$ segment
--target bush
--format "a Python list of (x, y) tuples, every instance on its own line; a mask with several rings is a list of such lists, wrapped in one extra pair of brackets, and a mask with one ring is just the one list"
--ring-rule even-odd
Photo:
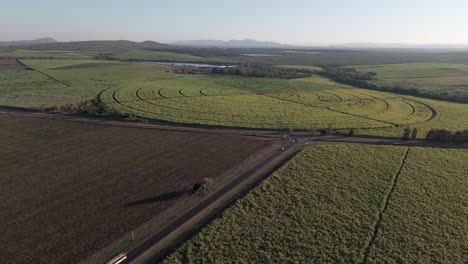
[(75, 105), (68, 105), (60, 107), (60, 111), (74, 114), (93, 115), (99, 115), (103, 114), (105, 110), (101, 103), (96, 99), (92, 99), (94, 100), (85, 101)]

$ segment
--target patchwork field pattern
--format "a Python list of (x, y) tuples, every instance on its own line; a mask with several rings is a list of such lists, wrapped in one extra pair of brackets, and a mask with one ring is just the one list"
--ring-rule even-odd
[[(328, 79), (317, 76), (301, 79), (287, 80), (208, 75), (179, 75), (171, 72), (169, 66), (82, 60), (23, 60), (24, 63), (37, 71), (0, 71), (5, 86), (0, 86), (2, 96), (0, 101), (1, 105), (34, 108), (42, 108), (46, 106), (58, 106), (97, 98), (109, 112), (116, 112), (141, 118), (159, 120), (169, 122), (202, 125), (269, 129), (297, 129), (308, 130), (329, 128), (346, 130), (354, 128), (357, 134), (400, 137), (405, 127), (415, 127), (420, 130), (419, 137), (424, 137), (425, 133), (432, 128), (445, 128), (453, 130), (468, 129), (468, 105), (444, 102), (394, 94), (360, 89), (336, 83)], [(33, 78), (24, 75), (33, 75), (45, 84), (44, 90), (30, 82)]]
[[(464, 191), (467, 187), (466, 162), (468, 150), (442, 150), (438, 149), (359, 145), (355, 146), (336, 146), (310, 147), (298, 155), (245, 197), (241, 199), (167, 258), (164, 263), (217, 263), (228, 262), (255, 263), (278, 262), (352, 263), (412, 262), (466, 263), (466, 229), (467, 221), (463, 214), (467, 210)], [(439, 191), (442, 185), (445, 191)]]
[[(468, 64), (431, 63), (408, 63), (405, 64), (371, 65), (351, 66), (359, 71), (368, 72), (377, 72), (377, 78), (374, 82), (383, 86), (396, 86), (408, 89), (415, 89), (425, 94), (439, 95), (443, 98), (452, 98), (462, 100), (462, 98), (468, 98)], [(468, 102), (466, 100), (458, 102)]]

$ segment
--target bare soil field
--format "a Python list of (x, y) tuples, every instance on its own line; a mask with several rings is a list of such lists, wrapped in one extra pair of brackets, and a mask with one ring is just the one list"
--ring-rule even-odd
[(16, 59), (0, 59), (0, 71), (3, 70), (23, 70), (27, 68), (23, 65), (19, 63), (18, 63)]
[(216, 178), (228, 169), (238, 166), (246, 158), (269, 145), (269, 141), (254, 138), (219, 134), (166, 131), (161, 130), (103, 126), (5, 114), (0, 114), (0, 198), (0, 245), (0, 263), (77, 263), (122, 237), (126, 233), (150, 220), (175, 205), (190, 199), (191, 186), (206, 177)]

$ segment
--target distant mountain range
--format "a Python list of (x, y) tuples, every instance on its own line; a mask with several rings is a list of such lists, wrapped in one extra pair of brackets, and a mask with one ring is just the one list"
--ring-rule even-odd
[[(120, 52), (133, 50), (148, 49), (165, 49), (171, 46), (153, 41), (136, 42), (124, 40), (98, 40), (96, 41), (83, 41), (61, 42), (47, 42), (28, 44), (24, 44), (20, 45), (23, 49), (46, 50), (59, 50), (78, 51), (109, 52)], [(18, 46), (16, 43), (14, 46)]]
[(151, 41), (136, 42), (125, 40), (108, 40), (86, 41), (59, 42), (51, 38), (41, 38), (33, 40), (8, 41), (0, 42), (0, 47), (5, 48), (13, 48), (18, 47), (39, 50), (63, 50), (86, 51), (94, 51), (98, 52), (109, 51), (123, 51), (145, 49), (164, 50), (178, 48), (170, 45), (180, 46), (203, 47), (238, 48), (276, 48), (305, 49), (315, 47), (315, 48), (336, 49), (418, 49), (437, 50), (468, 49), (468, 44), (413, 44), (391, 43), (354, 43), (329, 45), (321, 44), (310, 44), (296, 45), (284, 44), (268, 41), (259, 41), (251, 39), (222, 41), (224, 40), (196, 40), (178, 41), (167, 44)]
[(337, 48), (345, 48), (362, 49), (366, 48), (387, 49), (468, 49), (468, 44), (414, 44), (392, 43), (349, 43), (347, 44), (341, 44), (331, 45), (328, 47)]
[(52, 43), (58, 42), (57, 41), (51, 38), (38, 38), (40, 39), (30, 40), (11, 41), (8, 41), (0, 42), (0, 46), (20, 46), (37, 44)]
[(251, 39), (246, 39), (242, 40), (231, 40), (227, 41), (219, 40), (197, 40), (177, 41), (168, 44), (175, 45), (189, 46), (218, 47), (249, 47), (254, 48), (252, 47), (265, 48), (271, 48), (290, 47), (291, 45), (282, 44), (274, 42), (266, 41), (267, 42), (258, 41)]

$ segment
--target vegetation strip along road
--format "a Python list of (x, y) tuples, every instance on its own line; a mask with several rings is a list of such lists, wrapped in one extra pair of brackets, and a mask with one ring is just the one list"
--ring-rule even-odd
[[(287, 154), (297, 143), (292, 142), (284, 146), (284, 150), (275, 152), (266, 159), (233, 180), (215, 193), (183, 215), (178, 218), (171, 224), (159, 232), (149, 238), (126, 254), (128, 259), (123, 263), (131, 263), (134, 261), (152, 247), (163, 240), (172, 233), (174, 232), (185, 223), (191, 220), (195, 216), (199, 214), (203, 214), (203, 210), (207, 208), (225, 195), (231, 190), (253, 175), (265, 166), (271, 166), (274, 168), (271, 170), (258, 180), (257, 183), (262, 180), (299, 152), (295, 151), (292, 153)], [(171, 248), (159, 253), (158, 258), (162, 258)], [(280, 162), (276, 161), (276, 163), (271, 164), (273, 161), (283, 155), (284, 157)], [(222, 207), (225, 208), (231, 203), (229, 203)], [(249, 190), (245, 190), (242, 192), (246, 192)], [(255, 186), (250, 186), (250, 189)]]

